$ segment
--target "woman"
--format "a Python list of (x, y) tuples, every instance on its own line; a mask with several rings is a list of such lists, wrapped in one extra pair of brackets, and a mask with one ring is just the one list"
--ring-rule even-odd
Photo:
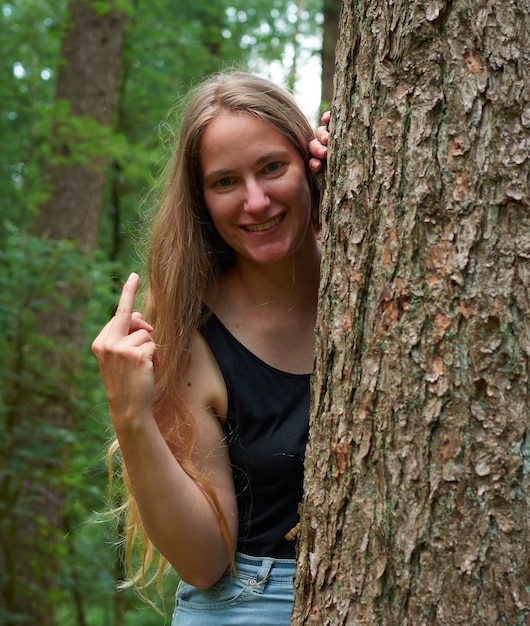
[(181, 626), (216, 624), (288, 624), (292, 605), (295, 546), (286, 536), (297, 523), (297, 506), (302, 494), (303, 458), (308, 429), (309, 379), (313, 364), (313, 340), (319, 276), (320, 250), (316, 236), (319, 188), (314, 171), (320, 168), (326, 137), (321, 127), (318, 141), (291, 96), (270, 82), (246, 73), (214, 76), (194, 91), (182, 120), (180, 135), (152, 231), (147, 263), (146, 320), (132, 309), (140, 278), (132, 273), (124, 286), (115, 317), (104, 328), (92, 344), (106, 388), (110, 411), (130, 487), (129, 517), (176, 570), (180, 578), (173, 624)]

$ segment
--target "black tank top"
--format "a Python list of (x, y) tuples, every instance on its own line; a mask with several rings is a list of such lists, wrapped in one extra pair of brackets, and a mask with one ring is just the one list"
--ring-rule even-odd
[(298, 505), (302, 498), (304, 457), (308, 434), (310, 391), (310, 376), (287, 373), (269, 366), (244, 347), (222, 324), (216, 316), (211, 315), (201, 330), (217, 361), (225, 381), (228, 398), (227, 418), (224, 425), (234, 477), (239, 515), (239, 534), (237, 550), (252, 556), (280, 558), (295, 558), (295, 542), (286, 540), (285, 536), (298, 522)]

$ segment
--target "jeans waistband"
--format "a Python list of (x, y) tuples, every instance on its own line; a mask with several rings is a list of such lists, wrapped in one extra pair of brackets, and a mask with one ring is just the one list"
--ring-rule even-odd
[(256, 557), (247, 555), (240, 553), (235, 553), (235, 563), (238, 577), (247, 577), (255, 581), (272, 580), (291, 580), (294, 575), (296, 561), (293, 559), (276, 559), (268, 557)]

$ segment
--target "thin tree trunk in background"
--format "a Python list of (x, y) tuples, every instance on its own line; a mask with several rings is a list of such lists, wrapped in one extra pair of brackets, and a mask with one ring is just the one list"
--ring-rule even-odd
[(301, 15), (304, 9), (304, 4), (305, 0), (296, 0), (295, 4), (296, 6), (296, 22), (295, 20), (292, 36), (292, 44), (293, 54), (292, 61), (287, 78), (286, 86), (290, 91), (294, 91), (296, 83), (298, 79), (300, 56), (300, 44), (299, 40), (300, 34), (300, 23)]
[[(40, 386), (31, 384), (31, 374), (25, 374), (26, 386), (17, 390), (20, 397), (12, 406), (19, 407), (13, 444), (18, 451), (37, 435), (45, 445), (44, 460), (35, 462), (32, 478), (16, 484), (17, 475), (11, 480), (13, 488), (18, 490), (16, 500), (7, 515), (13, 516), (12, 536), (3, 538), (2, 563), (11, 565), (13, 570), (7, 573), (9, 588), (4, 595), (6, 611), (18, 626), (50, 626), (54, 624), (54, 593), (57, 587), (56, 555), (63, 534), (61, 514), (64, 503), (61, 475), (68, 452), (68, 440), (58, 434), (70, 430), (75, 409), (76, 388), (72, 383), (79, 368), (79, 356), (82, 343), (79, 324), (84, 311), (69, 305), (77, 301), (85, 302), (88, 296), (86, 284), (73, 284), (67, 268), (56, 290), (65, 297), (68, 309), (51, 300), (53, 308), (39, 315), (39, 332), (49, 344), (40, 367), (55, 373), (56, 386), (45, 396), (34, 391)], [(121, 60), (121, 53), (126, 17), (122, 11), (112, 10), (98, 13), (91, 3), (82, 1), (69, 4), (69, 25), (62, 42), (63, 65), (59, 69), (55, 101), (69, 101), (71, 122), (79, 116), (89, 118), (103, 128), (110, 125)], [(96, 245), (104, 179), (105, 156), (91, 158), (88, 152), (79, 157), (85, 148), (75, 133), (75, 123), (69, 135), (63, 132), (63, 118), (52, 128), (52, 144), (56, 146), (44, 173), (50, 192), (34, 223), (33, 235), (53, 241), (63, 239), (75, 240), (82, 250), (89, 251)]]
[(530, 624), (530, 281), (529, 136), (530, 112), (528, 41), (530, 7), (525, 0), (436, 0), (428, 1), (346, 0), (342, 14), (333, 107), (327, 188), (323, 204), (323, 262), (310, 442), (308, 449), (293, 624), (329, 625), (356, 624), (473, 626)]
[(335, 69), (335, 51), (338, 39), (338, 33), (340, 12), (342, 4), (342, 0), (324, 0), (323, 5), (323, 17), (324, 15), (323, 30), (322, 59), (322, 68), (321, 109), (328, 110), (333, 98), (333, 84)]
[[(117, 90), (126, 17), (123, 12), (114, 10), (99, 16), (89, 1), (70, 2), (69, 9), (71, 28), (66, 32), (62, 45), (62, 58), (67, 62), (59, 68), (56, 93), (56, 101), (69, 101), (71, 117), (82, 116), (93, 119), (102, 126), (107, 127), (111, 124), (115, 97)], [(55, 239), (65, 238), (77, 240), (91, 249), (96, 245), (106, 161), (104, 156), (87, 163), (62, 164), (49, 167), (45, 174), (48, 178), (51, 189), (50, 198), (40, 208), (33, 230), (34, 234)], [(78, 140), (74, 134), (65, 137), (56, 125), (54, 142), (58, 156), (75, 158), (78, 147)]]

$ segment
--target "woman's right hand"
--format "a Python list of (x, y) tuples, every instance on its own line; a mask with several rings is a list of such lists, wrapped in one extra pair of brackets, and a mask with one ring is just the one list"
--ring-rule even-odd
[(154, 387), (154, 372), (156, 364), (156, 346), (151, 336), (152, 328), (142, 317), (140, 313), (133, 312), (134, 301), (139, 282), (139, 275), (132, 273), (124, 285), (115, 315), (103, 328), (92, 344), (92, 351), (96, 357), (106, 390), (111, 416), (116, 430), (134, 425), (135, 420), (141, 420), (147, 415), (151, 415)]
[[(185, 471), (168, 445), (153, 416), (152, 409), (157, 350), (151, 335), (153, 329), (133, 308), (140, 277), (133, 272), (124, 285), (115, 316), (102, 330), (92, 345), (105, 384), (110, 411), (130, 483), (145, 531), (153, 543), (175, 568), (181, 578), (193, 585), (206, 588), (216, 582), (229, 565), (230, 554), (227, 542), (221, 531), (218, 517), (205, 494), (192, 477)], [(213, 407), (223, 404), (226, 393), (223, 379), (203, 337), (197, 332), (190, 366), (186, 371), (186, 382), (182, 395), (189, 412), (179, 416), (178, 407), (173, 407), (175, 423), (183, 419), (195, 421), (197, 435), (193, 451), (197, 468), (209, 480), (228, 524), (231, 543), (236, 544), (238, 524), (237, 507), (230, 461), (224, 433)]]

